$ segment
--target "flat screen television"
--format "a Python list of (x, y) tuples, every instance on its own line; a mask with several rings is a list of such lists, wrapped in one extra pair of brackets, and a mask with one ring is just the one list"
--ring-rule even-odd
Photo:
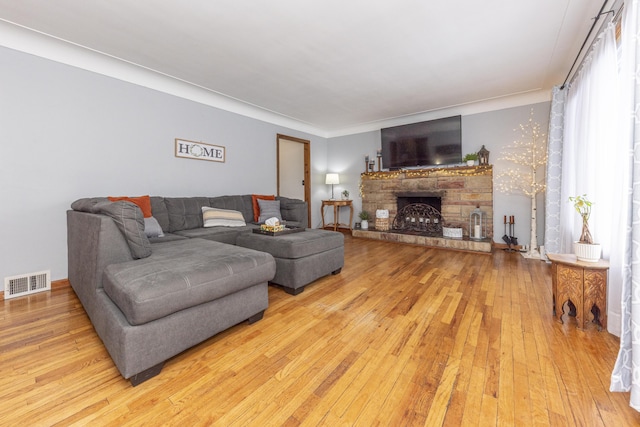
[(391, 170), (413, 167), (441, 165), (458, 164), (462, 162), (461, 133), (461, 116), (450, 117), (381, 129), (382, 167)]

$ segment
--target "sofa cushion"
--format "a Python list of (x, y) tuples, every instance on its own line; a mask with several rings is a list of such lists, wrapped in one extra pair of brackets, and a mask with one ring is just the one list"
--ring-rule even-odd
[(105, 270), (104, 279), (104, 289), (107, 294), (120, 309), (131, 325), (140, 325), (167, 316), (180, 310), (220, 298), (246, 288), (271, 280), (275, 274), (275, 262), (272, 256), (266, 253), (201, 239), (190, 239), (154, 245), (154, 252), (150, 257), (140, 260), (109, 265)]
[(168, 211), (169, 225), (168, 232), (173, 232), (182, 230), (198, 228), (203, 226), (202, 210), (202, 206), (209, 206), (209, 200), (205, 197), (185, 197), (183, 198), (165, 198), (164, 201)]
[(100, 202), (95, 205), (96, 213), (103, 214), (111, 217), (126, 240), (131, 252), (131, 256), (135, 259), (145, 258), (151, 255), (151, 245), (144, 231), (144, 218), (142, 212), (138, 206), (128, 201), (120, 201), (116, 202)]
[(253, 219), (254, 222), (259, 222), (260, 212), (260, 208), (258, 202), (258, 200), (275, 200), (275, 195), (262, 195), (252, 194)]
[(121, 196), (115, 197), (109, 196), (108, 199), (113, 202), (120, 201), (128, 201), (133, 203), (140, 207), (145, 218), (148, 218), (152, 216), (152, 210), (151, 203), (149, 194), (144, 196), (135, 197)]
[(257, 225), (247, 225), (243, 227), (218, 227), (200, 228), (178, 231), (174, 234), (189, 238), (201, 238), (218, 242), (235, 245), (237, 237), (239, 234), (251, 232), (253, 228), (257, 228)]
[(203, 225), (205, 228), (219, 226), (236, 227), (247, 226), (241, 212), (236, 210), (221, 209), (202, 206), (203, 220)]
[(164, 235), (163, 231), (161, 227), (156, 218), (152, 216), (152, 217), (144, 217), (144, 230), (145, 234), (148, 238), (157, 237), (163, 237)]
[(254, 218), (252, 200), (251, 195), (226, 195), (228, 196), (209, 197), (209, 206), (215, 208), (235, 210), (241, 212), (246, 223), (255, 222)]
[(268, 219), (274, 217), (281, 221), (282, 221), (282, 217), (280, 209), (280, 201), (272, 201), (259, 199), (258, 202), (260, 209), (260, 214), (258, 220), (259, 223), (264, 223)]
[(239, 235), (236, 241), (237, 245), (261, 251), (267, 252), (277, 258), (288, 259), (295, 259), (302, 258), (319, 253), (344, 246), (344, 235), (340, 232), (315, 229), (308, 229), (303, 232), (281, 235), (283, 236), (271, 236), (253, 233)]
[(163, 197), (155, 196), (151, 196), (150, 198), (152, 210), (152, 214), (154, 218), (156, 218), (161, 227), (164, 232), (168, 232), (169, 228), (169, 218), (167, 209)]
[(96, 206), (100, 203), (108, 202), (109, 200), (105, 197), (94, 197), (92, 198), (82, 198), (75, 201), (71, 203), (71, 208), (76, 211), (94, 213), (98, 213)]

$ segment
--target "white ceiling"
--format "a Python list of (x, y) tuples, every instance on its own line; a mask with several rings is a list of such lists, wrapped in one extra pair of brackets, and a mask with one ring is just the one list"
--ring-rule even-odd
[[(83, 48), (83, 54), (95, 71), (102, 60), (104, 73), (127, 79), (103, 64), (118, 62), (145, 74), (151, 83), (151, 69), (159, 79), (179, 81), (187, 93), (205, 92), (249, 109), (292, 120), (326, 135), (336, 135), (369, 124), (379, 125), (420, 113), (456, 110), (459, 106), (499, 99), (517, 99), (527, 94), (548, 94), (551, 87), (563, 82), (603, 0), (447, 0), (321, 0), (186, 0), (0, 0), (0, 30), (5, 30), (0, 45), (25, 50), (65, 62), (64, 55), (55, 58), (53, 45), (39, 51), (32, 46), (46, 38), (78, 50)], [(26, 33), (25, 27), (41, 33), (25, 48), (24, 37), (7, 37), (8, 28)]]

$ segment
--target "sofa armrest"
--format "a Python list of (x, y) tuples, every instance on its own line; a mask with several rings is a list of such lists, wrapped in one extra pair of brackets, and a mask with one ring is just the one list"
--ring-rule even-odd
[(69, 210), (67, 214), (68, 278), (75, 291), (80, 295), (93, 294), (96, 288), (102, 287), (102, 278), (104, 269), (111, 264), (133, 260), (127, 242), (113, 220), (109, 216)]
[(301, 226), (308, 227), (308, 206), (307, 202), (298, 199), (294, 199), (278, 196), (275, 198), (280, 201), (280, 206), (282, 218), (283, 220), (291, 222), (297, 222), (301, 224)]

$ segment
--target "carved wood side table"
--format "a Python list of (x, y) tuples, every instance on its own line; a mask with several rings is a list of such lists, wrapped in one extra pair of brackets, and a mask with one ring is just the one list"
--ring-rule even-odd
[(564, 312), (564, 304), (569, 302), (571, 315), (574, 310), (578, 328), (583, 329), (592, 321), (598, 325), (600, 329), (607, 327), (607, 311), (606, 307), (607, 291), (607, 280), (609, 265), (608, 261), (602, 259), (597, 262), (586, 262), (578, 261), (575, 255), (569, 254), (549, 254), (548, 257), (552, 263), (553, 313), (557, 320), (561, 323)]

